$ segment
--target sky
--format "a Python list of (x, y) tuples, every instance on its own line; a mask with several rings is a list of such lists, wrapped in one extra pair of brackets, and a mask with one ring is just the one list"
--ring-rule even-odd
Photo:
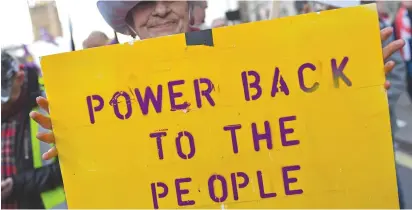
[(0, 0), (0, 19), (2, 33), (0, 33), (0, 43), (2, 47), (6, 45), (17, 43), (31, 43), (33, 40), (32, 28), (28, 5), (25, 0)]

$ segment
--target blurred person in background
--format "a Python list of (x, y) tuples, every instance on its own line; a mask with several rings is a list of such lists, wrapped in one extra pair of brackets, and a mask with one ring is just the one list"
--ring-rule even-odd
[(360, 2), (371, 3), (376, 3), (379, 17), (380, 19), (385, 25), (390, 26), (392, 25), (392, 23), (389, 12), (388, 11), (387, 6), (384, 1), (362, 1)]
[(227, 20), (224, 18), (218, 18), (214, 20), (213, 19), (211, 27), (214, 28), (222, 27), (227, 26)]
[[(109, 1), (99, 0), (97, 3), (98, 9), (108, 24), (117, 32), (134, 37), (138, 37), (142, 39), (154, 38), (164, 36), (189, 32), (198, 31), (198, 29), (191, 27), (195, 2), (191, 1)], [(395, 52), (404, 46), (404, 40), (397, 40), (390, 43), (383, 48), (383, 58), (385, 61)], [(36, 112), (31, 112), (30, 116), (43, 127), (48, 129), (52, 129), (51, 119), (42, 113)], [(39, 139), (48, 143), (54, 143), (55, 139), (52, 131), (47, 133), (39, 133)], [(385, 41), (392, 35), (392, 28), (386, 28), (381, 31), (381, 41)], [(42, 156), (46, 160), (57, 156), (58, 153), (56, 147), (54, 147)], [(37, 102), (43, 109), (48, 110), (48, 101), (42, 97), (38, 97)], [(390, 72), (395, 66), (395, 61), (388, 61), (385, 64), (384, 72)], [(389, 88), (389, 83), (385, 82), (385, 88)]]
[(28, 117), (28, 113), (37, 106), (34, 98), (42, 94), (38, 82), (38, 69), (34, 67), (25, 67), (19, 64), (16, 58), (2, 50), (1, 57), (1, 117), (2, 133), (1, 137), (2, 153), (1, 164), (2, 162), (1, 181), (2, 209), (14, 209), (19, 208), (26, 209), (65, 208), (65, 197), (62, 185), (62, 181), (59, 163), (55, 161), (42, 161), (41, 154), (51, 148), (48, 144), (39, 142), (36, 136), (38, 129), (38, 125)]
[(83, 41), (83, 48), (85, 49), (89, 48), (93, 48), (108, 45), (111, 41), (106, 34), (100, 31), (93, 31), (88, 37), (87, 39)]
[(193, 26), (202, 30), (205, 29), (207, 29), (210, 28), (206, 26), (205, 21), (206, 14), (206, 10), (208, 7), (207, 1), (205, 0), (203, 1), (193, 1), (193, 17), (191, 21), (193, 22)]
[(411, 29), (412, 19), (412, 1), (402, 1), (399, 9), (396, 15), (394, 23), (396, 38), (405, 40), (406, 44), (401, 51), (401, 55), (406, 63), (407, 68), (406, 75), (407, 91), (411, 100), (412, 100), (412, 58), (411, 54), (412, 44), (412, 33)]
[(309, 2), (307, 1), (295, 1), (294, 4), (295, 9), (297, 14), (304, 14), (312, 12), (312, 8)]

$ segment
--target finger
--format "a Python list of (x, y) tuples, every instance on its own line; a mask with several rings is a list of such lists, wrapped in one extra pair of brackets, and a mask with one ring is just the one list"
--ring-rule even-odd
[(52, 158), (57, 156), (58, 153), (56, 147), (54, 147), (52, 148), (42, 155), (42, 157), (44, 160), (48, 160)]
[(385, 60), (395, 52), (403, 47), (405, 43), (403, 39), (399, 39), (390, 43), (385, 47), (383, 49), (383, 59)]
[(385, 89), (388, 90), (389, 90), (389, 89), (391, 85), (392, 84), (388, 81), (385, 81), (384, 86)]
[(50, 118), (45, 116), (44, 115), (39, 113), (40, 112), (33, 111), (30, 113), (30, 117), (43, 127), (43, 128), (48, 129), (52, 129), (52, 126)]
[(385, 74), (386, 74), (392, 71), (395, 65), (395, 62), (393, 61), (389, 61), (385, 63), (384, 68)]
[(393, 32), (393, 28), (391, 27), (387, 27), (385, 28), (380, 31), (381, 39), (382, 42), (387, 40), (392, 34)]
[(53, 132), (48, 132), (50, 133), (37, 133), (36, 137), (40, 140), (46, 143), (50, 144), (55, 143), (55, 138)]
[(41, 97), (37, 97), (36, 100), (37, 104), (48, 113), (49, 113), (49, 104), (47, 99), (43, 97), (39, 96)]

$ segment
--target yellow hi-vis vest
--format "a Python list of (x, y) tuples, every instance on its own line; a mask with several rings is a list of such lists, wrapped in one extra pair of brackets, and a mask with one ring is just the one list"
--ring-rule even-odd
[[(39, 168), (50, 163), (55, 160), (46, 161), (42, 159), (42, 154), (48, 151), (51, 147), (47, 144), (37, 139), (36, 135), (38, 131), (42, 129), (35, 121), (31, 119), (30, 124), (31, 139), (33, 159), (34, 168)], [(41, 196), (43, 203), (45, 209), (67, 209), (66, 199), (63, 187), (60, 187), (41, 193)], [(39, 78), (39, 82), (42, 90), (44, 90), (42, 79), (43, 78)], [(40, 111), (36, 107), (33, 111)]]

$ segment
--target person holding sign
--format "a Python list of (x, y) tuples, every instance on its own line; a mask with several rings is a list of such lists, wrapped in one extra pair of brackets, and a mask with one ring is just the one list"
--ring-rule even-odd
[[(141, 39), (145, 39), (189, 32), (196, 30), (190, 26), (193, 9), (193, 3), (189, 1), (134, 1), (98, 1), (97, 5), (104, 18), (113, 29), (117, 32), (134, 37), (138, 36)], [(397, 40), (392, 42), (383, 48), (383, 59), (385, 60), (405, 45), (403, 40)], [(37, 112), (33, 112), (29, 115), (42, 126), (45, 128), (52, 129), (51, 119)], [(52, 131), (48, 133), (38, 133), (39, 140), (49, 143), (56, 142)], [(384, 41), (390, 37), (393, 31), (393, 28), (386, 28), (381, 31), (381, 39)], [(58, 155), (57, 149), (54, 147), (42, 156), (44, 159), (49, 159)], [(39, 97), (37, 100), (39, 106), (47, 110), (49, 105), (45, 98)], [(394, 67), (395, 64), (392, 60), (385, 63), (384, 72), (390, 72)], [(390, 84), (386, 81), (385, 88), (389, 88)]]

